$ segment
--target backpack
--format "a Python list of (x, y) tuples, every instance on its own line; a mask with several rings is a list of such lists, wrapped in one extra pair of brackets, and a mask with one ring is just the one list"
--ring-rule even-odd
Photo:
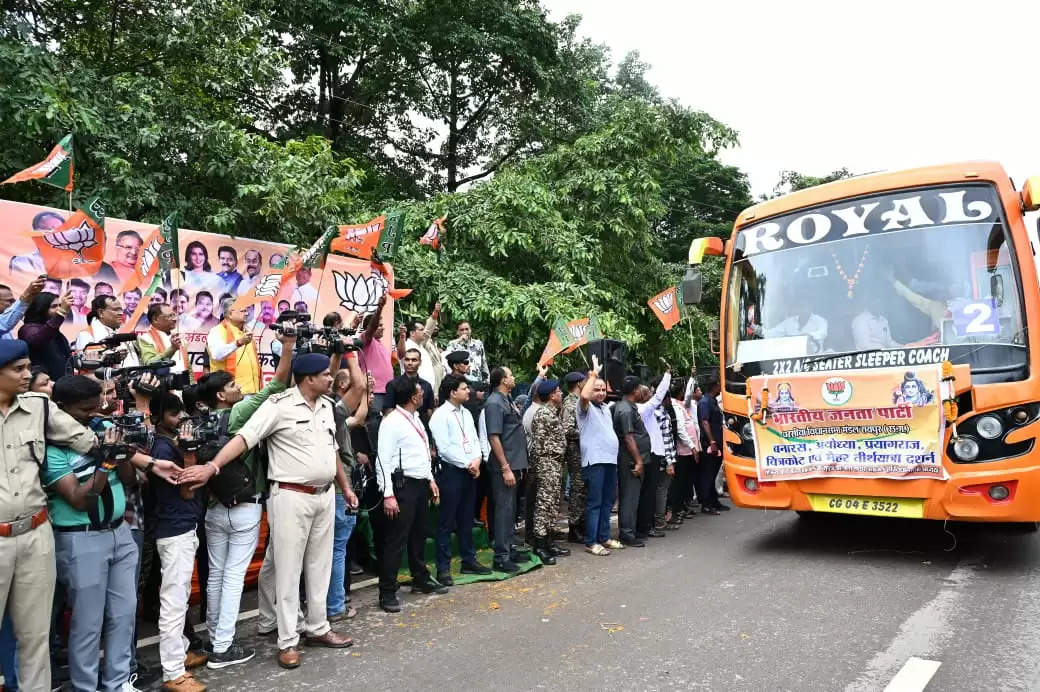
[[(207, 484), (210, 491), (219, 502), (229, 508), (246, 501), (252, 500), (256, 494), (255, 474), (241, 457), (224, 465), (218, 474), (213, 476)], [(217, 438), (207, 442), (200, 447), (196, 455), (199, 464), (204, 464), (215, 458), (220, 449), (233, 438), (228, 431), (230, 408), (221, 412)]]

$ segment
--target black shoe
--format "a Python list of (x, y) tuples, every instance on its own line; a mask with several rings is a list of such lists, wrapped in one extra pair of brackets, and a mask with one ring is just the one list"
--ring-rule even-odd
[(730, 511), (732, 507), (720, 503), (715, 506), (715, 510), (722, 511)]
[(618, 540), (627, 547), (645, 547), (645, 542), (638, 537), (631, 539), (619, 538)]
[(575, 528), (576, 527), (571, 527), (568, 532), (567, 539), (568, 542), (584, 545), (585, 541), (584, 536), (581, 531)]
[(398, 613), (402, 610), (400, 604), (395, 595), (389, 595), (391, 596), (380, 597), (379, 601), (379, 605), (381, 609), (388, 613)]
[(531, 561), (531, 552), (524, 550), (512, 550), (510, 556), (510, 560), (515, 563), (525, 563)]
[(415, 593), (420, 592), (424, 594), (429, 594), (433, 593), (440, 594), (444, 594), (448, 593), (448, 588), (436, 580), (429, 578), (427, 581), (413, 584), (411, 589), (411, 593)]
[(461, 566), (461, 572), (464, 574), (468, 574), (487, 575), (492, 574), (492, 570), (478, 562), (469, 563), (464, 561)]
[(655, 528), (650, 530), (647, 534), (648, 537), (664, 537), (666, 534), (662, 531)]
[(548, 547), (552, 555), (556, 557), (565, 557), (571, 555), (571, 550), (561, 546), (553, 542), (548, 543)]
[(496, 561), (494, 563), (494, 570), (507, 573), (518, 573), (520, 570), (519, 566), (512, 560), (504, 561)]
[(536, 544), (535, 553), (544, 565), (555, 565), (556, 561), (555, 557), (550, 550), (547, 545), (549, 538), (536, 538)]
[(214, 652), (210, 653), (208, 658), (207, 667), (211, 669), (219, 669), (238, 664), (244, 663), (252, 659), (255, 655), (255, 649), (240, 646), (237, 642), (232, 642), (231, 646), (223, 653)]
[(349, 570), (351, 575), (359, 575), (364, 573), (363, 568), (357, 563), (351, 562)]
[(438, 582), (445, 586), (454, 586), (454, 581), (450, 573), (438, 573), (437, 578)]
[(717, 516), (722, 513), (716, 509), (708, 507), (708, 508), (701, 508), (701, 514), (708, 515), (712, 515)]

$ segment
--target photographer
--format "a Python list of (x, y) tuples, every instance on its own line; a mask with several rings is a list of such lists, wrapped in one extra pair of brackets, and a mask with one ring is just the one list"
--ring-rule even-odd
[[(206, 687), (197, 681), (185, 670), (206, 664), (207, 654), (188, 650), (188, 640), (183, 634), (191, 589), (191, 582), (198, 542), (197, 528), (205, 512), (201, 491), (195, 491), (158, 479), (152, 487), (157, 503), (156, 545), (162, 571), (158, 628), (160, 659), (163, 671), (164, 689), (192, 692), (204, 692)], [(169, 392), (160, 392), (150, 400), (150, 418), (156, 433), (152, 447), (153, 457), (171, 461), (181, 468), (194, 466), (196, 445), (190, 421), (185, 423), (183, 405), (179, 397)]]
[[(208, 665), (212, 668), (220, 668), (248, 661), (255, 655), (253, 649), (234, 643), (234, 638), (245, 575), (259, 540), (263, 498), (267, 490), (267, 470), (265, 460), (251, 449), (239, 458), (244, 471), (243, 478), (248, 486), (233, 505), (222, 505), (216, 492), (211, 494), (211, 507), (206, 516), (206, 534), (210, 565), (207, 593), (208, 598), (207, 625), (212, 651)], [(290, 384), (291, 358), (280, 359), (272, 381), (255, 396), (245, 399), (239, 386), (228, 372), (222, 370), (201, 377), (196, 391), (200, 401), (221, 417), (221, 426), (227, 436), (234, 436), (270, 396), (284, 391)], [(290, 354), (296, 341), (296, 335), (278, 333), (277, 340)]]
[(248, 310), (233, 307), (236, 298), (228, 297), (221, 301), (220, 306), (223, 321), (209, 331), (207, 338), (207, 349), (209, 353), (211, 372), (226, 371), (232, 376), (245, 395), (256, 394), (260, 389), (260, 366), (252, 334), (244, 331)]
[[(88, 316), (88, 326), (79, 333), (76, 339), (75, 347), (77, 351), (83, 352), (89, 344), (100, 342), (116, 334), (123, 323), (124, 309), (118, 298), (108, 295), (98, 295), (93, 298)], [(139, 364), (139, 359), (133, 348), (126, 346), (127, 353), (120, 366), (131, 367)]]
[(134, 464), (172, 476), (176, 470), (167, 462), (158, 462), (136, 453), (122, 443), (122, 432), (97, 416), (101, 403), (101, 385), (94, 379), (81, 375), (61, 377), (55, 384), (52, 397), (57, 406), (93, 437), (103, 431), (103, 440), (97, 451), (84, 453), (81, 449), (48, 444), (42, 480), (48, 491), (48, 508), (55, 533), (57, 573), (72, 609), (68, 653), (71, 682), (75, 690), (97, 689), (102, 631), (105, 635), (105, 662), (101, 677), (102, 690), (120, 690), (130, 677), (130, 659), (137, 599), (135, 575), (139, 550), (123, 517), (125, 510), (125, 484), (134, 483)]
[(267, 506), (271, 537), (270, 556), (274, 566), (278, 631), (279, 665), (284, 668), (296, 668), (300, 663), (297, 626), (300, 576), (303, 571), (307, 590), (308, 611), (305, 626), (307, 645), (341, 648), (354, 644), (351, 639), (331, 630), (325, 608), (330, 578), (334, 526), (335, 498), (332, 488), (334, 480), (346, 496), (349, 487), (343, 467), (339, 462), (332, 405), (327, 398), (332, 380), (329, 357), (318, 353), (298, 354), (293, 361), (293, 372), (297, 386), (284, 393), (270, 397), (211, 462), (186, 470), (179, 482), (193, 488), (200, 487), (227, 465), (265, 439), (269, 455), (268, 478), (273, 484)]
[[(31, 377), (27, 346), (23, 341), (3, 339), (0, 343), (0, 431), (5, 440), (20, 440), (22, 444), (0, 447), (0, 461), (5, 481), (0, 484), (0, 583), (17, 585), (17, 589), (5, 589), (0, 592), (0, 608), (12, 622), (14, 635), (19, 643), (19, 681), (26, 690), (50, 689), (49, 639), (51, 606), (55, 585), (54, 536), (48, 520), (47, 497), (41, 483), (41, 467), (46, 461), (44, 441), (86, 454), (96, 445), (96, 436), (60, 410), (43, 395), (27, 393)], [(91, 689), (97, 689), (95, 677)]]
[(177, 316), (172, 307), (164, 303), (149, 305), (147, 313), (147, 318), (150, 324), (149, 330), (139, 335), (137, 342), (142, 364), (148, 364), (156, 360), (170, 360), (174, 361), (174, 366), (170, 368), (170, 372), (177, 373), (185, 371), (184, 352), (180, 335), (173, 332), (177, 325)]

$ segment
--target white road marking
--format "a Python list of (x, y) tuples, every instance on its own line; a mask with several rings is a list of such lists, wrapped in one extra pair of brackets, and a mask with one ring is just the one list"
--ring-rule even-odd
[(884, 692), (922, 692), (940, 666), (942, 662), (927, 660), (911, 656), (890, 683), (885, 687)]
[(956, 612), (965, 587), (972, 581), (979, 561), (975, 558), (962, 560), (946, 577), (944, 586), (934, 598), (908, 617), (901, 625), (898, 633), (886, 649), (877, 653), (868, 664), (866, 671), (845, 688), (845, 692), (875, 692), (880, 689), (885, 689), (885, 683), (907, 659), (913, 656), (939, 656), (942, 647), (954, 634), (949, 625), (950, 618)]

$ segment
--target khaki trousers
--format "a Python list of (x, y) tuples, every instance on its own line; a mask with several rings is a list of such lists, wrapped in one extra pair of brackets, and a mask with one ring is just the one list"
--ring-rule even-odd
[(56, 571), (54, 539), (51, 525), (47, 523), (18, 537), (0, 537), (0, 611), (8, 613), (12, 621), (14, 636), (18, 644), (18, 664), (19, 688), (27, 692), (49, 692), (51, 685), (49, 634)]
[(322, 494), (314, 495), (283, 489), (277, 483), (273, 483), (267, 506), (271, 532), (271, 548), (275, 573), (276, 610), (278, 626), (278, 648), (282, 649), (298, 646), (297, 615), (300, 607), (299, 588), (301, 573), (304, 579), (307, 602), (307, 610), (304, 631), (309, 636), (321, 636), (330, 631), (325, 605), (331, 576), (332, 551), (334, 534), (335, 492), (332, 487)]

